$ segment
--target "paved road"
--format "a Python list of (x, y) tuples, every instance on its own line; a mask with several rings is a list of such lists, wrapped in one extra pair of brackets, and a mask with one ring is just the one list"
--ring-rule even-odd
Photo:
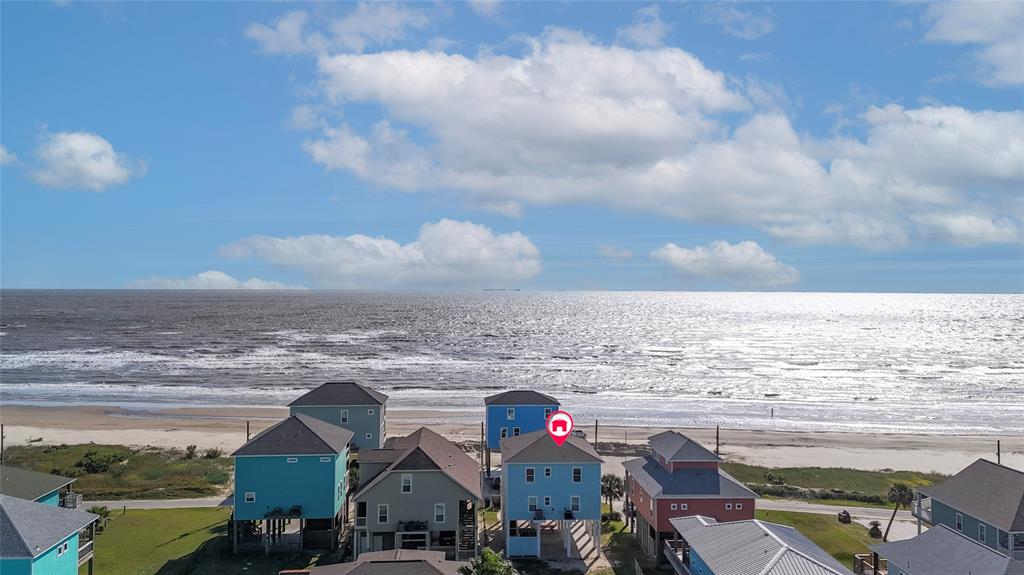
[(112, 510), (125, 508), (130, 509), (158, 509), (181, 508), (203, 508), (228, 506), (232, 504), (231, 496), (226, 497), (192, 498), (188, 499), (142, 500), (102, 501), (85, 500), (84, 508), (96, 506), (105, 506)]
[[(892, 514), (892, 509), (859, 507), (847, 507), (808, 503), (800, 501), (796, 501), (772, 499), (759, 499), (756, 504), (757, 509), (799, 512), (832, 515), (834, 516), (844, 509), (855, 519), (876, 520), (887, 522)], [(896, 521), (916, 521), (909, 511), (901, 510), (896, 515)]]

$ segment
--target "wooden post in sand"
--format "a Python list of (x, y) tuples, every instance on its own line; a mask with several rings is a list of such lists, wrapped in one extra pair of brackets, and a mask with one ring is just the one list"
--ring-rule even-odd
[(997, 464), (1001, 464), (1001, 440), (997, 440), (997, 448), (996, 452), (997, 458)]
[(248, 419), (246, 422), (246, 441), (248, 442), (250, 439), (250, 423)]

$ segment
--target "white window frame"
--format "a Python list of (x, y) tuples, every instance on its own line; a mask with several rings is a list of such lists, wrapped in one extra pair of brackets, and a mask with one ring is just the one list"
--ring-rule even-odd
[[(571, 477), (572, 479), (572, 483), (577, 484), (582, 483), (583, 475), (582, 471), (582, 467), (572, 467), (572, 473)], [(577, 475), (578, 474), (579, 478), (577, 481)]]
[(372, 408), (368, 408), (367, 411), (367, 415), (371, 416), (374, 415), (374, 409)]
[(535, 467), (526, 467), (524, 471), (524, 479), (525, 483), (530, 484), (535, 483), (536, 476)]
[(244, 493), (244, 503), (256, 503), (256, 495), (257, 495), (255, 491), (248, 491)]
[(978, 540), (983, 543), (987, 543), (987, 525), (979, 521), (978, 526)]
[(349, 423), (349, 410), (345, 409), (341, 409), (343, 410), (340, 410), (340, 418), (339, 416), (340, 423), (345, 424)]
[[(382, 525), (388, 523), (390, 519), (389, 508), (389, 504), (378, 504), (377, 509), (377, 523)], [(383, 511), (384, 522), (380, 520), (382, 516), (381, 510)]]
[(549, 496), (544, 496), (544, 507), (549, 508), (551, 507), (551, 497)]
[(550, 467), (545, 467), (544, 470), (544, 477), (549, 479), (552, 475), (552, 468)]
[(367, 440), (371, 440), (372, 438), (372, 434), (371, 432), (367, 432), (365, 435), (365, 437)]
[(413, 491), (413, 478), (412, 474), (401, 474), (400, 481), (400, 492), (403, 494), (411, 494)]
[(538, 504), (538, 496), (528, 496), (528, 511), (531, 512), (537, 511), (539, 509)]
[[(434, 523), (446, 523), (446, 503), (434, 503)], [(438, 512), (440, 508), (440, 513)], [(437, 518), (440, 516), (440, 519)]]
[(577, 495), (572, 495), (570, 498), (570, 511), (575, 512), (579, 512), (581, 509), (581, 497)]
[(520, 427), (513, 427), (512, 432), (512, 436), (515, 437), (519, 436), (521, 434), (521, 430)]
[(673, 503), (670, 505), (670, 509), (673, 510), (678, 510), (678, 505), (677, 503)]
[(725, 509), (728, 510), (732, 510), (733, 508), (733, 507), (732, 503), (726, 503), (725, 505)]
[(741, 503), (736, 503), (735, 505), (735, 509), (738, 510), (742, 510), (743, 508), (743, 504)]
[(514, 407), (510, 407), (506, 409), (506, 419), (509, 421), (514, 421), (515, 419), (515, 409)]
[(553, 412), (552, 408), (545, 408), (544, 411), (544, 415), (545, 421), (548, 419)]
[(955, 524), (957, 531), (963, 533), (964, 526), (962, 513), (957, 512), (955, 516)]
[(500, 438), (503, 439), (508, 437), (508, 428), (506, 427), (501, 427), (500, 430)]
[(299, 462), (297, 457), (288, 457), (286, 460), (287, 463), (292, 464)]
[(320, 457), (320, 462), (328, 462), (328, 464), (331, 460), (332, 459), (328, 456), (324, 456), (326, 457)]
[(688, 503), (683, 503), (681, 504), (680, 505), (680, 510), (686, 511), (687, 509), (688, 511)]

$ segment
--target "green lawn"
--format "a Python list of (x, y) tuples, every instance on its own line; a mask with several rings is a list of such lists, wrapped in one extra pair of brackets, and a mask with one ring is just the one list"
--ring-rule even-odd
[(220, 494), (231, 480), (232, 460), (218, 452), (197, 451), (191, 458), (183, 450), (151, 448), (135, 449), (119, 445), (77, 444), (52, 446), (32, 445), (15, 446), (4, 450), (5, 464), (32, 470), (76, 478), (74, 488), (88, 500), (119, 499), (166, 499), (207, 496)]
[(867, 528), (858, 524), (839, 524), (835, 516), (794, 512), (758, 510), (755, 515), (759, 519), (794, 527), (843, 564), (851, 566), (854, 553), (863, 553), (868, 551), (868, 546), (879, 542), (867, 536)]

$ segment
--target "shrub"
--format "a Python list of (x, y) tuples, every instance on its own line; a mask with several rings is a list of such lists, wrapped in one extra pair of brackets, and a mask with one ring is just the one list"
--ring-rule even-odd
[(203, 477), (209, 484), (222, 485), (228, 482), (230, 478), (230, 474), (226, 471), (222, 470), (212, 470), (205, 473)]
[(603, 523), (614, 522), (618, 522), (622, 520), (621, 512), (615, 511), (611, 511), (609, 512), (602, 513), (601, 520)]
[(97, 474), (109, 471), (111, 467), (128, 459), (123, 455), (115, 453), (108, 453), (101, 456), (96, 450), (91, 450), (86, 452), (80, 460), (73, 465), (80, 468), (87, 474)]
[(216, 448), (207, 449), (204, 453), (203, 458), (206, 459), (216, 459), (220, 458), (223, 454), (223, 450)]
[(189, 460), (195, 459), (197, 455), (197, 445), (188, 445), (185, 450), (184, 459)]

